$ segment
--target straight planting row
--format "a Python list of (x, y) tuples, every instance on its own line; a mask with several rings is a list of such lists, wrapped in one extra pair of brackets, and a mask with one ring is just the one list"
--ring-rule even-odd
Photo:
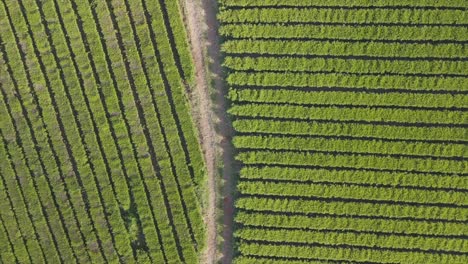
[(318, 136), (350, 137), (357, 138), (368, 138), (388, 140), (415, 141), (424, 141), (444, 143), (460, 143), (467, 144), (466, 133), (466, 129), (462, 127), (451, 127), (401, 126), (379, 123), (375, 124), (349, 123), (326, 121), (300, 121), (276, 120), (256, 118), (238, 118), (232, 123), (237, 132), (248, 133), (264, 133), (277, 135)]
[(382, 171), (360, 170), (331, 169), (286, 167), (276, 166), (244, 166), (240, 172), (240, 180), (262, 180), (282, 182), (327, 183), (334, 183), (354, 185), (365, 186), (391, 187), (399, 189), (432, 190), (468, 192), (468, 189), (462, 186), (468, 186), (468, 178), (464, 177), (458, 177), (455, 175), (435, 175), (420, 173)]
[(420, 109), (422, 110), (394, 108), (388, 108), (370, 107), (366, 108), (335, 106), (303, 106), (283, 104), (259, 103), (246, 103), (232, 106), (229, 111), (230, 115), (245, 117), (260, 117), (284, 119), (313, 120), (355, 121), (377, 122), (388, 123), (396, 122), (411, 125), (425, 124), (429, 126), (436, 126), (440, 125), (451, 126), (463, 126), (468, 119), (468, 115), (467, 111), (433, 110)]
[(311, 198), (360, 199), (368, 201), (399, 203), (403, 204), (408, 203), (418, 203), (422, 206), (439, 204), (442, 206), (468, 208), (468, 204), (466, 200), (468, 196), (467, 192), (425, 190), (417, 189), (399, 189), (391, 187), (380, 187), (352, 185), (333, 183), (305, 183), (283, 182), (273, 182), (262, 180), (248, 180), (250, 181), (241, 180), (237, 187), (242, 195), (261, 195), (298, 198)]
[(225, 24), (220, 30), (221, 36), (229, 38), (270, 39), (321, 39), (352, 40), (392, 40), (396, 42), (403, 41), (435, 41), (451, 43), (467, 43), (468, 27), (434, 26), (371, 26), (363, 25), (359, 26), (351, 25), (286, 25), (280, 24), (276, 25), (272, 24)]
[(243, 86), (268, 87), (288, 87), (298, 88), (303, 87), (326, 88), (332, 88), (336, 87), (341, 88), (354, 88), (357, 92), (361, 90), (386, 90), (403, 89), (411, 91), (430, 91), (459, 92), (461, 87), (468, 87), (468, 78), (454, 77), (427, 77), (413, 76), (409, 77), (405, 76), (390, 76), (388, 75), (378, 76), (341, 73), (317, 72), (313, 74), (309, 73), (257, 72), (253, 73), (247, 72), (234, 72), (226, 79), (229, 85)]
[(220, 0), (221, 7), (242, 7), (263, 6), (267, 7), (288, 6), (294, 7), (295, 6), (309, 6), (313, 7), (328, 6), (335, 6), (339, 8), (394, 8), (416, 8), (414, 9), (423, 8), (427, 8), (442, 9), (451, 7), (462, 10), (468, 8), (468, 3), (462, 0), (446, 1), (418, 0), (378, 0), (372, 1), (372, 4), (365, 0), (331, 0), (327, 1), (326, 6), (322, 0), (266, 0), (262, 1), (254, 0)]
[(238, 102), (277, 103), (286, 103), (294, 105), (312, 105), (323, 106), (327, 105), (342, 106), (372, 107), (376, 106), (394, 108), (407, 108), (430, 109), (444, 110), (455, 109), (466, 109), (466, 103), (468, 95), (464, 94), (438, 93), (405, 93), (401, 92), (373, 93), (369, 92), (365, 93), (361, 93), (346, 91), (316, 91), (312, 90), (308, 91), (272, 88), (273, 89), (261, 88), (231, 88), (228, 95), (230, 100), (236, 104)]
[(399, 250), (425, 252), (429, 255), (435, 253), (450, 254), (467, 253), (467, 240), (460, 238), (454, 238), (450, 239), (437, 237), (430, 238), (426, 237), (418, 237), (404, 236), (391, 234), (387, 235), (363, 233), (358, 233), (342, 231), (312, 231), (284, 229), (277, 229), (245, 227), (235, 232), (236, 237), (242, 240), (252, 241), (273, 242), (281, 243), (285, 245), (292, 243), (317, 244), (323, 244), (333, 246), (345, 246), (355, 247), (378, 248), (397, 251)]
[(466, 176), (468, 175), (468, 169), (464, 160), (451, 160), (422, 158), (399, 156), (380, 156), (373, 154), (368, 154), (338, 153), (323, 151), (276, 151), (257, 149), (250, 149), (241, 152), (236, 158), (246, 164), (260, 164), (302, 166), (313, 166), (339, 168), (369, 169), (386, 171), (388, 170), (406, 172), (418, 172), (430, 174), (456, 174)]
[(282, 9), (276, 8), (263, 8), (231, 9), (223, 10), (218, 14), (218, 18), (223, 24), (236, 23), (284, 23), (295, 22), (306, 23), (310, 22), (325, 23), (344, 23), (359, 24), (363, 23), (390, 24), (432, 24), (436, 25), (441, 24), (449, 24), (454, 26), (458, 24), (468, 24), (468, 17), (465, 11), (461, 10), (443, 10), (437, 9), (433, 10), (413, 9), (394, 9), (390, 10), (382, 9), (349, 9), (323, 8), (317, 8), (313, 7), (307, 8), (286, 8)]
[(427, 43), (388, 43), (369, 40), (352, 42), (337, 39), (333, 40), (311, 40), (307, 41), (281, 40), (240, 39), (236, 40), (228, 40), (223, 43), (221, 50), (227, 54), (256, 54), (279, 55), (313, 56), (332, 57), (351, 57), (355, 58), (364, 57), (368, 59), (399, 60), (465, 60), (468, 55), (468, 49), (465, 48), (466, 44), (442, 43), (435, 44)]
[(392, 142), (380, 140), (347, 139), (323, 137), (301, 137), (283, 136), (261, 135), (238, 135), (233, 138), (233, 144), (238, 149), (245, 149), (250, 148), (276, 150), (292, 150), (342, 152), (363, 153), (389, 155), (402, 155), (443, 158), (468, 158), (468, 150), (464, 144), (445, 144), (426, 142)]
[(266, 71), (303, 72), (328, 72), (370, 75), (374, 75), (431, 76), (435, 75), (444, 76), (468, 76), (464, 69), (468, 68), (468, 61), (414, 61), (354, 59), (317, 58), (295, 57), (235, 57), (227, 56), (224, 61), (223, 65), (227, 68), (234, 71), (253, 71), (257, 72)]
[(278, 228), (298, 230), (305, 230), (347, 232), (377, 234), (388, 235), (393, 234), (411, 237), (429, 237), (440, 238), (449, 240), (455, 238), (461, 239), (465, 238), (464, 234), (468, 231), (468, 227), (464, 223), (454, 222), (422, 221), (415, 221), (411, 219), (396, 219), (381, 217), (359, 217), (355, 216), (319, 214), (311, 215), (298, 213), (294, 214), (286, 212), (255, 211), (239, 209), (235, 221), (241, 225), (251, 227)]
[[(239, 198), (236, 203), (236, 207), (240, 210), (246, 210), (260, 212), (265, 212), (287, 214), (303, 214), (314, 215), (312, 214), (365, 218), (370, 218), (391, 219), (435, 222), (452, 223), (464, 223), (468, 218), (468, 208), (463, 208), (443, 207), (435, 206), (403, 205), (396, 203), (378, 203), (367, 201), (348, 201), (328, 199), (292, 199), (262, 196), (244, 196)], [(458, 233), (458, 230), (450, 230), (449, 233)]]

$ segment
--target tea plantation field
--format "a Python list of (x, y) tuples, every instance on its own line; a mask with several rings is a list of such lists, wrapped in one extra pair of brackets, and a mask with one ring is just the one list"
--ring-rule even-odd
[(204, 244), (205, 231), (201, 215), (201, 196), (199, 189), (204, 177), (205, 169), (185, 94), (186, 84), (193, 81), (193, 68), (179, 3), (171, 0), (150, 1), (146, 0), (78, 1), (46, 0), (0, 0), (0, 263), (197, 263)]
[(236, 250), (235, 264), (279, 263), (468, 263), (468, 2), (461, 0), (398, 0), (355, 1), (341, 0), (222, 0), (218, 16), (221, 23), (222, 50), (229, 89), (230, 111), (236, 135), (233, 140), (242, 166), (237, 186), (235, 226)]
[[(194, 0), (195, 6), (213, 16), (200, 15), (198, 23), (183, 14), (198, 14), (178, 0), (0, 0), (0, 263), (199, 263), (224, 257), (221, 263), (252, 264), (375, 263), (468, 264), (468, 0)], [(199, 78), (222, 90), (219, 79), (207, 70), (219, 71), (217, 37), (221, 43), (222, 60), (235, 152), (225, 156), (217, 155), (230, 149), (227, 125), (210, 119), (202, 129), (216, 129), (208, 142), (195, 126), (207, 118), (224, 116), (223, 91), (211, 91)], [(212, 113), (192, 111), (189, 93), (214, 100), (200, 109), (217, 109)], [(237, 162), (225, 165), (239, 175), (219, 175), (223, 168), (205, 166), (204, 157), (211, 157), (210, 164), (227, 162), (233, 153)], [(229, 178), (221, 194), (221, 178), (235, 177), (236, 189), (231, 191)], [(230, 203), (233, 193), (235, 206), (233, 217)], [(214, 20), (216, 2), (219, 33)], [(206, 149), (202, 153), (198, 136)], [(233, 228), (234, 244), (229, 240)], [(234, 249), (232, 262), (228, 252)]]

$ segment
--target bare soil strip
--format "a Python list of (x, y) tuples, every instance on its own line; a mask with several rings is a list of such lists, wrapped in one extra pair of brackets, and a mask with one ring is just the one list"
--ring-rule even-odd
[[(183, 0), (185, 22), (188, 29), (191, 50), (195, 65), (195, 83), (191, 93), (191, 101), (192, 107), (199, 132), (200, 141), (207, 167), (208, 181), (207, 185), (208, 197), (205, 213), (205, 222), (207, 226), (207, 237), (206, 248), (200, 262), (210, 264), (218, 262), (225, 263), (232, 263), (233, 244), (232, 240), (233, 214), (234, 172), (236, 167), (233, 162), (233, 148), (231, 144), (231, 139), (233, 132), (230, 121), (226, 114), (227, 103), (225, 97), (227, 92), (224, 85), (218, 34), (218, 23), (216, 18), (217, 4), (215, 0)], [(218, 205), (223, 212), (222, 220), (223, 224), (222, 230), (223, 244), (217, 241), (218, 232), (217, 228), (219, 215), (217, 213)], [(218, 197), (220, 174), (221, 172), (223, 179), (222, 198)]]

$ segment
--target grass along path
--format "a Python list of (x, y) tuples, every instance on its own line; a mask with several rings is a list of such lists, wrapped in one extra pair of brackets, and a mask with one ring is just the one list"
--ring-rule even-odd
[[(216, 2), (212, 0), (203, 0), (199, 1), (183, 0), (186, 26), (189, 32), (189, 39), (195, 66), (195, 82), (191, 96), (192, 109), (198, 127), (200, 140), (206, 164), (208, 176), (207, 189), (208, 198), (205, 213), (205, 222), (207, 226), (207, 235), (206, 248), (201, 260), (202, 263), (217, 263), (220, 259), (222, 263), (230, 263), (232, 259), (233, 192), (234, 186), (232, 174), (236, 170), (233, 161), (233, 148), (230, 142), (232, 128), (226, 114), (226, 104), (225, 97), (226, 91), (222, 77), (222, 67), (220, 61), (218, 33), (218, 23), (216, 17)], [(218, 252), (218, 222), (217, 207), (221, 200), (218, 194), (219, 188), (219, 175), (220, 171), (224, 179), (223, 201), (222, 208), (224, 212), (223, 223), (223, 247), (222, 252)]]

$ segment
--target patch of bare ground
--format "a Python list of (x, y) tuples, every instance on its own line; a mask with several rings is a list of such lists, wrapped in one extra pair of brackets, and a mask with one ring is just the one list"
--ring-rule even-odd
[(230, 121), (226, 113), (227, 103), (226, 98), (227, 90), (224, 84), (218, 33), (219, 24), (216, 18), (217, 10), (216, 0), (181, 0), (184, 11), (184, 19), (188, 32), (191, 50), (195, 65), (195, 82), (191, 88), (191, 105), (198, 128), (200, 140), (207, 168), (208, 179), (207, 184), (208, 195), (204, 219), (207, 226), (207, 238), (206, 247), (200, 262), (209, 264), (216, 263), (231, 263), (233, 254), (233, 218), (234, 208), (233, 204), (234, 184), (234, 176), (238, 167), (234, 162), (231, 140), (233, 133)]

